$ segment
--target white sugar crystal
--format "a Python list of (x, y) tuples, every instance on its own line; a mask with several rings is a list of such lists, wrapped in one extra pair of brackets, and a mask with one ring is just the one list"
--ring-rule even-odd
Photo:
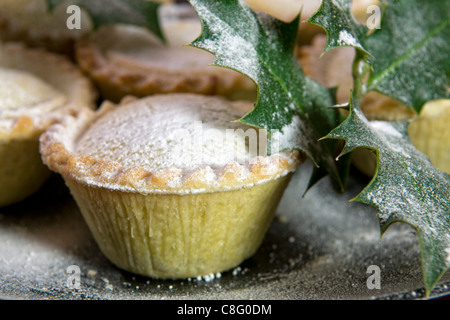
[(370, 124), (370, 126), (380, 132), (383, 132), (389, 135), (394, 137), (401, 138), (403, 137), (401, 133), (391, 124), (387, 122), (381, 121), (371, 121)]
[(346, 45), (357, 46), (358, 44), (356, 39), (346, 30), (342, 30), (339, 34), (338, 44), (341, 45)]
[[(251, 158), (257, 156), (258, 148), (253, 148), (251, 144), (258, 144), (256, 129), (234, 122), (243, 115), (243, 111), (226, 104), (218, 103), (216, 99), (205, 98), (199, 99), (192, 95), (182, 95), (177, 98), (173, 97), (141, 101), (130, 105), (122, 106), (99, 119), (79, 140), (76, 147), (78, 153), (121, 163), (125, 168), (142, 167), (152, 172), (165, 168), (174, 167), (188, 171), (203, 166), (217, 168), (235, 161), (241, 164), (247, 163)], [(214, 172), (206, 172), (205, 178), (215, 179)]]

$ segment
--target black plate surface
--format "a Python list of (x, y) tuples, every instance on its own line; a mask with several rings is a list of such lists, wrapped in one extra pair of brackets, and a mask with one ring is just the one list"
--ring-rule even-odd
[[(362, 189), (368, 181), (365, 177), (352, 173), (347, 193), (341, 194), (335, 193), (326, 177), (302, 197), (311, 171), (311, 164), (306, 162), (294, 176), (281, 202), (274, 220), (259, 251), (256, 255), (235, 269), (209, 277), (173, 281), (144, 278), (119, 270), (107, 261), (100, 252), (69, 192), (59, 177), (55, 177), (36, 195), (18, 205), (0, 209), (0, 298), (7, 299), (195, 299), (312, 299), (316, 300), (369, 299), (423, 299), (424, 294), (418, 237), (413, 228), (404, 224), (394, 224), (381, 239), (375, 210), (368, 206), (348, 201)], [(430, 296), (434, 298), (450, 293), (450, 274), (447, 272)], [(372, 273), (370, 267), (379, 270), (380, 288), (369, 288)], [(70, 282), (70, 268), (78, 268), (80, 275), (79, 288), (73, 288), (74, 281)]]

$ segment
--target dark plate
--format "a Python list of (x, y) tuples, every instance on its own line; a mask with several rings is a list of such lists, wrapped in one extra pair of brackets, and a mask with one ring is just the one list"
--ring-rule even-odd
[[(145, 278), (121, 271), (108, 262), (100, 252), (81, 216), (80, 212), (60, 178), (56, 176), (36, 195), (17, 205), (0, 210), (0, 298), (7, 299), (256, 299), (312, 299), (316, 300), (355, 299), (423, 299), (424, 294), (418, 237), (414, 229), (405, 224), (394, 224), (381, 239), (376, 213), (372, 207), (349, 201), (368, 183), (368, 179), (353, 172), (349, 184), (349, 190), (344, 194), (338, 194), (333, 191), (328, 179), (323, 179), (302, 198), (311, 169), (311, 163), (306, 163), (295, 175), (280, 205), (275, 218), (260, 249), (256, 255), (235, 269), (211, 277), (171, 281)], [(437, 298), (450, 293), (450, 275), (447, 271), (430, 297)], [(74, 274), (66, 272), (71, 265), (81, 272), (79, 288), (69, 288), (77, 282), (69, 281)], [(373, 274), (371, 268), (379, 270), (380, 288), (369, 288)]]

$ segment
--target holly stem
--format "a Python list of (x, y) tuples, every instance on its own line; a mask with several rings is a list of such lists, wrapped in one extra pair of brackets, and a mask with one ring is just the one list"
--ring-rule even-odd
[(365, 79), (370, 70), (370, 66), (365, 59), (363, 54), (356, 50), (356, 55), (352, 67), (352, 73), (354, 82), (353, 85), (353, 100), (357, 106), (359, 106), (366, 92), (367, 88), (366, 89)]

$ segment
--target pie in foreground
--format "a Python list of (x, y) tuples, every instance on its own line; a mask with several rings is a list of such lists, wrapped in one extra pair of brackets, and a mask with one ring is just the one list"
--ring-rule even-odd
[(236, 122), (253, 106), (247, 102), (231, 102), (223, 98), (192, 94), (167, 94), (140, 98), (125, 98), (120, 105), (105, 102), (98, 111), (85, 110), (50, 128), (41, 138), (41, 150), (45, 164), (63, 176), (101, 250), (110, 261), (120, 268), (138, 274), (158, 278), (190, 278), (229, 270), (254, 254), (260, 245), (291, 176), (302, 160), (298, 152), (293, 151), (261, 156), (252, 143), (265, 147), (266, 132)]

